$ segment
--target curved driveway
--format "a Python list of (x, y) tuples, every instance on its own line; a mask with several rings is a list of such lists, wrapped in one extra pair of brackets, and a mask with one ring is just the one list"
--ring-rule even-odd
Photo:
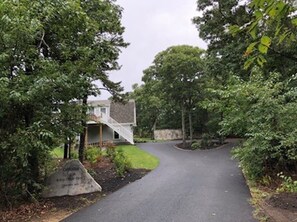
[(109, 195), (102, 200), (72, 215), (64, 220), (68, 222), (181, 222), (254, 222), (252, 215), (252, 208), (248, 202), (250, 194), (238, 165), (235, 161), (230, 158), (230, 151), (234, 144), (233, 142), (218, 149), (201, 151), (184, 151), (173, 148), (174, 142), (167, 143), (154, 143), (138, 144), (139, 147), (155, 155), (160, 158), (160, 163), (159, 167), (141, 179)]

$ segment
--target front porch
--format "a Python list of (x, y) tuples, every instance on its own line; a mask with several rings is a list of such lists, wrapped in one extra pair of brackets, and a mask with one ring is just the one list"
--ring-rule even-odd
[(115, 131), (108, 126), (104, 124), (98, 123), (100, 124), (88, 124), (87, 129), (86, 137), (85, 141), (86, 147), (91, 146), (95, 146), (102, 147), (107, 143), (112, 141), (114, 143), (122, 143), (127, 141), (122, 137)]

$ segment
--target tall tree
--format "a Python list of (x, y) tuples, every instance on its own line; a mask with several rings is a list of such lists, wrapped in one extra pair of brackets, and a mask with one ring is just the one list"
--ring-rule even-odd
[(248, 44), (249, 35), (245, 33), (241, 33), (235, 36), (228, 32), (228, 27), (235, 25), (241, 25), (245, 24), (250, 20), (251, 16), (247, 9), (246, 5), (240, 4), (240, 0), (197, 0), (197, 8), (202, 14), (194, 18), (193, 17), (193, 22), (196, 26), (199, 32), (199, 36), (208, 43), (207, 56), (206, 62), (207, 61), (208, 74), (220, 82), (224, 83), (230, 73), (235, 73), (243, 78), (248, 77), (248, 72), (242, 68), (245, 61), (243, 57), (243, 53)]
[(1, 194), (5, 197), (11, 188), (23, 192), (31, 193), (35, 191), (42, 176), (41, 171), (51, 148), (56, 143), (65, 142), (65, 138), (75, 135), (81, 127), (76, 123), (85, 118), (85, 114), (81, 116), (82, 107), (70, 101), (79, 100), (91, 94), (99, 94), (98, 90), (92, 82), (99, 79), (106, 88), (115, 93), (119, 92), (120, 84), (111, 82), (108, 78), (108, 71), (119, 68), (116, 60), (120, 52), (120, 48), (127, 45), (122, 38), (123, 28), (120, 22), (122, 9), (112, 1), (106, 0), (102, 1), (98, 0), (85, 1), (73, 0), (53, 0), (37, 1), (22, 0), (18, 1), (4, 1), (0, 3), (0, 83), (1, 87), (0, 110), (0, 158), (2, 162), (0, 169), (2, 177), (0, 183)]
[[(149, 80), (159, 81), (159, 88), (165, 100), (170, 101), (175, 106), (176, 106), (181, 110), (182, 118), (181, 117), (183, 136), (183, 146), (186, 147), (186, 131), (185, 120), (186, 112), (192, 109), (198, 96), (199, 92), (197, 89), (198, 84), (202, 75), (203, 67), (203, 50), (196, 47), (183, 45), (179, 46), (172, 46), (156, 55), (156, 56), (151, 67), (149, 67), (150, 72), (144, 72), (144, 79)], [(193, 129), (191, 125), (189, 129)], [(189, 112), (189, 113), (191, 117), (191, 112)]]
[(135, 99), (136, 103), (137, 115), (137, 123), (136, 134), (141, 137), (145, 137), (150, 136), (153, 140), (154, 136), (154, 130), (156, 129), (158, 121), (162, 112), (163, 107), (163, 102), (157, 93), (158, 93), (158, 88), (152, 83), (148, 83), (140, 86), (136, 85), (133, 86), (133, 91), (130, 96), (131, 98)]
[[(49, 42), (50, 56), (64, 63), (64, 68), (71, 74), (71, 78), (75, 79), (79, 92), (78, 99), (81, 99), (83, 107), (82, 112), (82, 130), (79, 149), (79, 159), (83, 161), (84, 144), (86, 129), (86, 121), (85, 123), (88, 96), (100, 93), (96, 87), (92, 83), (93, 81), (100, 80), (105, 88), (114, 95), (123, 90), (118, 83), (114, 83), (109, 80), (107, 72), (113, 70), (119, 69), (119, 65), (116, 61), (119, 55), (121, 47), (127, 46), (122, 37), (124, 30), (120, 22), (122, 9), (111, 1), (107, 0), (103, 1), (93, 0), (91, 1), (71, 1), (70, 6), (66, 5), (64, 11), (56, 14), (52, 19), (51, 24), (44, 32), (49, 34)], [(54, 33), (54, 38), (51, 38), (51, 33)], [(57, 44), (59, 42), (62, 44)]]
[[(267, 76), (274, 71), (284, 73), (284, 79), (297, 72), (293, 65), (296, 61), (294, 53), (296, 51), (295, 46), (286, 44), (291, 40), (296, 40), (294, 34), (296, 27), (296, 16), (294, 12), (296, 9), (292, 1), (272, 0), (265, 1), (257, 0), (248, 1), (232, 0), (197, 0), (197, 7), (203, 13), (192, 20), (198, 29), (200, 37), (209, 43), (207, 51), (210, 63), (207, 67), (211, 73), (219, 78), (227, 79), (228, 74), (232, 73), (237, 75), (244, 79), (248, 79), (251, 68), (250, 64), (257, 62), (263, 66), (263, 70)], [(265, 56), (269, 50), (269, 55), (266, 60)]]

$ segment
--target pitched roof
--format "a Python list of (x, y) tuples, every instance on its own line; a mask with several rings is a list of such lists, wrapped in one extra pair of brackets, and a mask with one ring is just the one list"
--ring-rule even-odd
[(110, 107), (110, 117), (116, 120), (117, 122), (122, 123), (131, 123), (136, 124), (135, 115), (135, 102), (134, 100), (130, 100), (130, 101), (124, 104), (120, 103), (111, 102)]
[(110, 106), (111, 101), (109, 100), (88, 100), (88, 104), (92, 106)]

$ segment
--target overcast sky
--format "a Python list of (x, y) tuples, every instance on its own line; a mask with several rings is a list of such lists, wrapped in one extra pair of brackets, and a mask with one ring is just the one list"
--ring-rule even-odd
[[(134, 83), (142, 84), (141, 80), (143, 73), (142, 71), (150, 66), (156, 54), (174, 45), (180, 45), (185, 44), (197, 46), (206, 49), (206, 44), (199, 38), (197, 29), (192, 23), (191, 19), (197, 15), (196, 6), (196, 0), (118, 0), (117, 3), (124, 8), (123, 14), (122, 23), (125, 28), (124, 39), (131, 44), (120, 54), (119, 63), (122, 67), (121, 70), (110, 73), (110, 79), (114, 81), (121, 81), (126, 91), (131, 91), (131, 88)], [(110, 95), (103, 92), (99, 99), (107, 99)]]

